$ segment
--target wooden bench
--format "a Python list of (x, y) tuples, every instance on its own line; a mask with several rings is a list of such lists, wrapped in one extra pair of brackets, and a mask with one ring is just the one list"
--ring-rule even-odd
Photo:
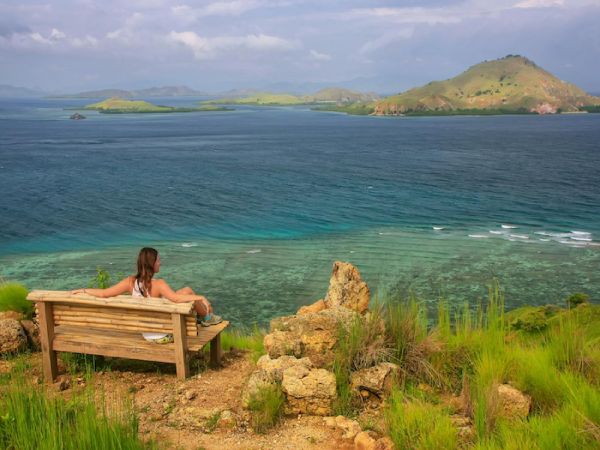
[[(136, 298), (126, 295), (109, 298), (99, 298), (83, 294), (71, 295), (69, 291), (51, 291), (35, 290), (28, 295), (27, 299), (36, 303), (39, 318), (44, 376), (49, 383), (57, 377), (57, 352), (61, 351), (171, 363), (176, 364), (177, 377), (181, 379), (189, 377), (189, 354), (201, 350), (210, 341), (210, 363), (215, 367), (220, 365), (221, 351), (220, 333), (230, 324), (226, 321), (209, 327), (196, 326), (196, 316), (192, 303), (174, 303), (162, 298)], [(142, 332), (173, 333), (174, 343), (160, 344), (146, 341), (142, 336)]]

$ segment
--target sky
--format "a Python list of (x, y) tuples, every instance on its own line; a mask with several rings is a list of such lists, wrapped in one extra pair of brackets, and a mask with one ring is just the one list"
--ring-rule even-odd
[(181, 85), (208, 92), (247, 88), (264, 88), (305, 92), (328, 86), (340, 86), (381, 93), (396, 93), (431, 81), (450, 78), (479, 62), (513, 54), (524, 55), (560, 78), (573, 83), (590, 92), (600, 93), (600, 0), (370, 0), (173, 0), (84, 0), (62, 1), (0, 0), (0, 83), (64, 93), (106, 88), (138, 89), (152, 86)]

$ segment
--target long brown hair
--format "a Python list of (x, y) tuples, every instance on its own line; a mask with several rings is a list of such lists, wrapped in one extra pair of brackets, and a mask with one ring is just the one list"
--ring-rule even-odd
[(144, 297), (148, 297), (150, 292), (151, 292), (152, 278), (154, 274), (154, 266), (158, 256), (158, 252), (155, 248), (145, 247), (140, 250), (137, 261), (137, 270), (136, 279), (141, 292)]

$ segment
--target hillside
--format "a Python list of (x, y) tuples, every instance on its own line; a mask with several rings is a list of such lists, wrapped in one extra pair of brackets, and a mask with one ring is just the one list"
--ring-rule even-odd
[(377, 101), (380, 97), (373, 93), (364, 93), (353, 91), (348, 89), (332, 87), (320, 90), (314, 94), (305, 96), (304, 98), (307, 103), (331, 102), (342, 103), (369, 102)]
[(23, 87), (3, 84), (0, 84), (0, 97), (39, 97), (45, 94), (40, 91)]
[(510, 55), (496, 60), (483, 62), (473, 66), (458, 76), (448, 80), (431, 82), (424, 86), (411, 89), (403, 93), (385, 98), (372, 106), (375, 115), (391, 115), (409, 113), (446, 112), (450, 113), (455, 112), (476, 110), (506, 112), (523, 112), (545, 114), (550, 113), (579, 111), (585, 106), (600, 105), (600, 98), (591, 96), (576, 86), (559, 79), (543, 69), (527, 58), (516, 55)]

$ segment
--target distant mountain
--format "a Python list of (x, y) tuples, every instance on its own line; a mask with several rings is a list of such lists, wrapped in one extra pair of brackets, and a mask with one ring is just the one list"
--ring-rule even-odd
[[(213, 100), (206, 103), (250, 104), (248, 105), (276, 105), (280, 106), (293, 105), (303, 105), (323, 103), (329, 103), (344, 104), (361, 102), (366, 103), (372, 102), (380, 98), (375, 94), (369, 93), (367, 94), (336, 87), (323, 89), (313, 94), (304, 96), (300, 96), (284, 93), (261, 92), (250, 90), (244, 95), (238, 97), (232, 96), (225, 96), (219, 99)], [(231, 91), (236, 93), (240, 91)]]
[(10, 85), (0, 84), (0, 97), (40, 97), (46, 94), (40, 91), (23, 87), (14, 86)]
[(70, 94), (55, 96), (53, 97), (66, 98), (112, 98), (119, 97), (117, 98), (156, 97), (172, 97), (195, 96), (206, 96), (206, 92), (197, 91), (185, 86), (165, 86), (163, 87), (154, 87), (138, 90), (105, 89), (101, 90), (87, 91), (74, 94)]
[(385, 98), (373, 105), (373, 113), (377, 115), (389, 115), (409, 113), (434, 113), (470, 111), (526, 112), (543, 114), (561, 112), (573, 112), (582, 110), (586, 107), (600, 105), (600, 98), (589, 95), (578, 87), (559, 79), (543, 69), (527, 58), (517, 55), (509, 55), (497, 60), (483, 62), (473, 66), (458, 76), (448, 80), (431, 82), (424, 86), (411, 89), (403, 93)]

